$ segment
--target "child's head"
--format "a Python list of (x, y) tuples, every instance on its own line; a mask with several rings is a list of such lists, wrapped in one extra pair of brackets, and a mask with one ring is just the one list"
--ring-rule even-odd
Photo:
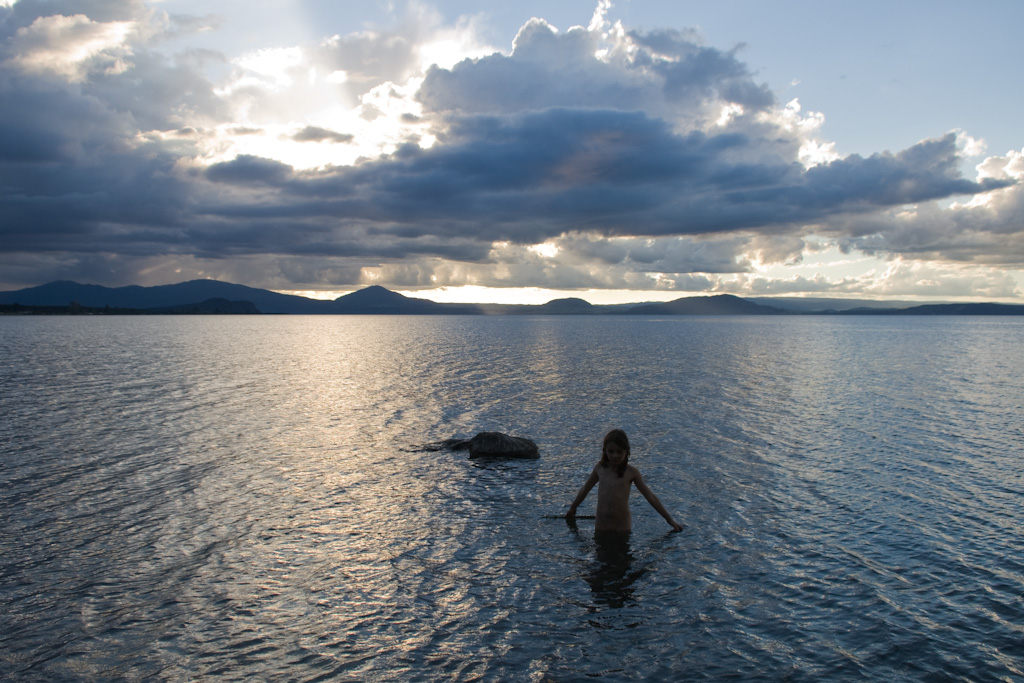
[(618, 464), (617, 472), (619, 476), (623, 476), (626, 470), (630, 453), (630, 446), (628, 438), (625, 432), (620, 429), (613, 429), (605, 435), (602, 446), (601, 466), (609, 467), (608, 449), (610, 443), (625, 453), (625, 457)]

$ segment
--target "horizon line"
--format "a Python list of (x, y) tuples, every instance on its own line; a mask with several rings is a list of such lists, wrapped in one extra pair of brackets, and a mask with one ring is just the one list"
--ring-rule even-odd
[[(686, 292), (662, 290), (600, 289), (564, 290), (536, 287), (489, 287), (474, 285), (451, 287), (395, 289), (376, 283), (341, 289), (279, 289), (249, 285), (211, 277), (200, 277), (175, 282), (153, 285), (128, 284), (115, 286), (66, 280), (54, 280), (43, 284), (0, 290), (3, 294), (41, 287), (61, 282), (115, 289), (130, 287), (152, 288), (206, 281), (235, 285), (318, 301), (330, 301), (373, 287), (378, 287), (405, 297), (441, 304), (528, 306), (542, 305), (564, 299), (579, 299), (593, 306), (619, 306), (664, 303), (690, 298), (703, 298), (726, 295), (744, 299), (771, 300), (831, 300), (847, 302), (904, 303), (919, 305), (950, 303), (992, 303), (1024, 305), (1024, 299), (1008, 297), (981, 298), (977, 296), (899, 295), (874, 296), (843, 293), (743, 293), (723, 291)], [(467, 298), (467, 293), (486, 295), (478, 299)]]

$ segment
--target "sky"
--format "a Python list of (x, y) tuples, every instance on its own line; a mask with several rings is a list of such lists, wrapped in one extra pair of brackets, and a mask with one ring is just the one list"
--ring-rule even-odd
[(0, 0), (0, 291), (66, 280), (110, 286), (171, 284), (203, 277), (326, 299), (372, 285), (439, 301), (539, 303), (562, 296), (578, 296), (597, 304), (718, 294), (1024, 303), (1024, 97), (1019, 68), (1024, 5), (1016, 0), (949, 1), (571, 0), (537, 2), (261, 0)]

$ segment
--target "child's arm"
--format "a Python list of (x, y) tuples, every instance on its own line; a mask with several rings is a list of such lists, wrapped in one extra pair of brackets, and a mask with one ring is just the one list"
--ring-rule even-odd
[(575, 499), (571, 505), (566, 515), (566, 519), (571, 520), (575, 518), (576, 511), (577, 507), (581, 504), (593, 487), (599, 480), (597, 472), (595, 468), (579, 491)]
[(634, 482), (638, 490), (658, 513), (662, 515), (669, 524), (676, 531), (681, 531), (684, 527), (676, 522), (657, 497), (644, 481), (640, 473), (637, 469), (635, 472)]

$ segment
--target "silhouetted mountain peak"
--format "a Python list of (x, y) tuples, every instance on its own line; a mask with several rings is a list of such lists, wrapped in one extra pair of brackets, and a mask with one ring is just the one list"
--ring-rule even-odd
[(596, 309), (591, 303), (579, 298), (570, 297), (552, 300), (544, 304), (537, 306), (527, 307), (523, 310), (527, 310), (545, 314), (580, 314), (593, 313)]
[(409, 298), (399, 293), (387, 289), (378, 285), (374, 285), (339, 297), (334, 301), (363, 305), (394, 305), (408, 302)]
[(407, 296), (389, 290), (384, 287), (373, 285), (335, 299), (333, 303), (334, 312), (343, 312), (370, 314), (374, 313), (393, 314), (401, 314), (405, 313), (420, 314), (438, 313), (447, 310), (446, 306), (432, 301)]
[(548, 302), (544, 305), (556, 305), (566, 307), (591, 308), (593, 305), (589, 302), (580, 298), (574, 297), (556, 299)]
[(722, 294), (704, 297), (685, 297), (668, 302), (639, 305), (625, 312), (631, 314), (660, 315), (742, 315), (781, 314), (785, 312), (773, 307), (756, 304), (736, 296), (728, 294)]
[[(613, 306), (596, 306), (582, 299), (573, 297), (552, 300), (543, 305), (521, 305), (445, 304), (403, 295), (375, 284), (331, 301), (318, 300), (209, 279), (199, 279), (176, 284), (147, 287), (136, 285), (112, 288), (63, 280), (15, 291), (0, 291), (0, 306), (13, 308), (8, 313), (20, 313), (17, 307), (121, 309), (156, 312), (203, 312), (293, 314), (404, 314), (425, 315), (440, 314), (591, 315), (602, 314), (665, 315), (774, 315), (804, 312), (828, 313), (805, 307), (795, 309), (785, 300), (779, 302), (784, 308), (762, 304), (730, 294), (681, 298), (668, 302)], [(857, 309), (854, 301), (842, 300), (842, 310), (831, 311), (846, 314), (930, 315), (1024, 315), (1024, 305), (981, 303), (934, 304), (880, 308), (878, 302), (861, 302), (872, 307)], [(818, 299), (815, 304), (819, 306), (831, 300)]]

